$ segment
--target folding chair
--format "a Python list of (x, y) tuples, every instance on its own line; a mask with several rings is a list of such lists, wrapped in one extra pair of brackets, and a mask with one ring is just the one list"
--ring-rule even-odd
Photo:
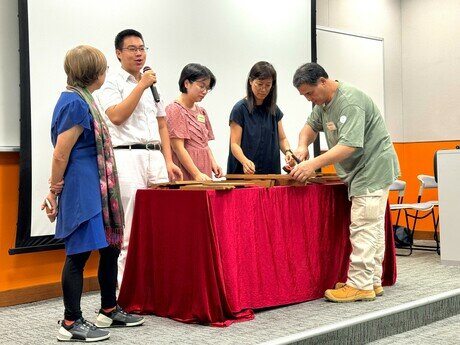
[[(425, 216), (431, 215), (433, 222), (433, 228), (434, 232), (433, 237), (436, 243), (436, 252), (440, 255), (439, 238), (438, 228), (439, 222), (439, 212), (436, 216), (435, 209), (439, 207), (439, 200), (430, 200), (426, 201), (424, 200), (425, 203), (429, 203), (433, 205), (431, 212)], [(424, 190), (429, 189), (437, 189), (438, 185), (436, 181), (434, 176), (426, 175), (421, 174), (416, 177), (419, 179), (420, 184), (417, 202), (421, 203), (423, 195)]]
[(395, 224), (399, 226), (399, 221), (401, 210), (402, 210), (398, 205), (403, 203), (403, 201), (405, 193), (406, 186), (406, 182), (402, 180), (396, 180), (389, 188), (390, 192), (393, 191), (398, 191), (397, 204), (390, 204), (390, 211), (398, 210), (397, 211), (397, 218)]
[[(419, 192), (417, 199), (417, 203), (402, 203), (404, 196), (406, 185), (406, 181), (396, 180), (390, 187), (390, 191), (398, 191), (398, 204), (390, 204), (390, 210), (397, 210), (398, 214), (396, 222), (396, 230), (399, 223), (399, 219), (401, 211), (404, 211), (405, 218), (408, 231), (408, 245), (398, 245), (399, 248), (409, 249), (409, 253), (405, 255), (411, 255), (414, 249), (425, 250), (435, 250), (438, 254), (440, 253), (439, 242), (439, 238), (437, 230), (438, 226), (438, 219), (435, 215), (434, 211), (434, 207), (438, 205), (438, 202), (433, 200), (426, 202), (421, 202), (424, 189), (431, 188), (435, 188), (437, 185), (433, 177), (425, 175), (419, 175), (418, 178), (420, 182)], [(413, 241), (414, 233), (416, 228), (417, 220), (426, 218), (432, 215), (434, 228), (434, 238), (436, 242), (436, 247), (423, 245), (416, 245)], [(412, 222), (408, 221), (412, 218)]]

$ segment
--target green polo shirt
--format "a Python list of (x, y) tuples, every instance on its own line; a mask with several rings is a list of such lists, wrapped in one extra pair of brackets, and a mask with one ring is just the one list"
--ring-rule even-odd
[(307, 121), (315, 132), (324, 131), (329, 149), (338, 144), (356, 148), (355, 152), (348, 158), (334, 165), (339, 177), (348, 184), (349, 192), (349, 197), (362, 195), (380, 189), (389, 187), (400, 174), (398, 159), (383, 119), (377, 107), (370, 97), (353, 86), (340, 82), (338, 88), (331, 102), (324, 106), (315, 106)]

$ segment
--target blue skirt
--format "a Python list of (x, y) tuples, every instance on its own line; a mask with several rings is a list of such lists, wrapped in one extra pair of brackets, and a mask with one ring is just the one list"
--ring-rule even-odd
[(71, 255), (103, 248), (108, 246), (105, 234), (102, 215), (102, 211), (97, 215), (82, 223), (68, 236), (64, 238), (66, 255)]

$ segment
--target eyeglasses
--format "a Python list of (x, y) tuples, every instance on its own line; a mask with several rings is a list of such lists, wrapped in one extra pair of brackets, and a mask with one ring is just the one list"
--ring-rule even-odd
[(149, 48), (148, 47), (140, 46), (142, 47), (129, 46), (121, 49), (122, 50), (127, 50), (131, 53), (135, 54), (137, 52), (143, 53), (147, 52)]
[(209, 93), (211, 90), (211, 88), (207, 86), (206, 85), (205, 83), (201, 82), (195, 82), (195, 83), (198, 87), (200, 90), (200, 91)]

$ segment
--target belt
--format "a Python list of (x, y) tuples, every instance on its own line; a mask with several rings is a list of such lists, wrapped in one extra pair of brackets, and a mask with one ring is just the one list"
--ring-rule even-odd
[(124, 145), (120, 145), (112, 148), (117, 149), (137, 149), (156, 150), (161, 150), (161, 144), (159, 143), (150, 143), (146, 144), (140, 144)]

